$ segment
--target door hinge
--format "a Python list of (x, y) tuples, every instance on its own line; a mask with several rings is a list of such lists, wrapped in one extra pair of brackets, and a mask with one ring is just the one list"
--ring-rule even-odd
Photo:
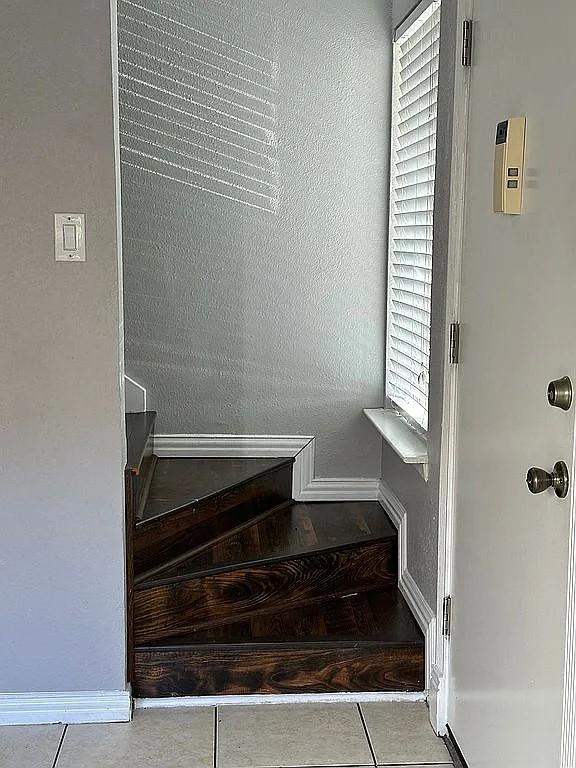
[(460, 343), (460, 325), (457, 321), (450, 324), (449, 339), (449, 361), (451, 364), (455, 364), (459, 362)]
[(472, 64), (472, 30), (473, 22), (469, 19), (463, 20), (462, 43), (462, 55), (461, 59), (463, 67), (470, 67)]
[(442, 632), (443, 637), (450, 637), (451, 631), (451, 608), (452, 600), (451, 596), (445, 596), (443, 602)]

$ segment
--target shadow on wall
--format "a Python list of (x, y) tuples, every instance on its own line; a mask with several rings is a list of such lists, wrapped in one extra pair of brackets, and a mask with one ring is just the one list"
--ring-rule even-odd
[(276, 164), (276, 65), (274, 61), (199, 28), (179, 6), (166, 3), (142, 5), (126, 0), (120, 0), (119, 13), (121, 21), (119, 40), (122, 163), (126, 166), (250, 206), (272, 212), (276, 209), (278, 190)]

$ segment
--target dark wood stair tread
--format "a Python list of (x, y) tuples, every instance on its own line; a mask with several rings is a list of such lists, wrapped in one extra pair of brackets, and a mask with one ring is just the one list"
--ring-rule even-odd
[(396, 587), (384, 589), (327, 600), (323, 603), (269, 615), (259, 615), (245, 621), (203, 629), (189, 634), (141, 644), (138, 648), (171, 649), (201, 645), (260, 645), (291, 646), (311, 644), (337, 645), (366, 643), (373, 644), (424, 646), (424, 637), (406, 602)]
[(142, 526), (173, 511), (199, 502), (224, 492), (274, 470), (293, 464), (294, 458), (253, 459), (235, 458), (160, 458), (157, 463), (145, 508), (136, 526)]
[(189, 577), (209, 574), (263, 562), (272, 562), (310, 553), (342, 549), (397, 536), (396, 530), (377, 502), (333, 502), (299, 503), (294, 502), (247, 527), (206, 547), (200, 552), (160, 571), (152, 577), (141, 582), (143, 586)]

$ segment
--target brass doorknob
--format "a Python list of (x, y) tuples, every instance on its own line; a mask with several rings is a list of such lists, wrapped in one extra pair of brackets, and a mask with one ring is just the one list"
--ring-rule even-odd
[(567, 495), (569, 487), (569, 478), (567, 465), (562, 460), (555, 463), (552, 473), (548, 472), (544, 469), (533, 467), (528, 470), (526, 481), (530, 492), (534, 494), (540, 493), (548, 488), (552, 487), (558, 497), (563, 498)]

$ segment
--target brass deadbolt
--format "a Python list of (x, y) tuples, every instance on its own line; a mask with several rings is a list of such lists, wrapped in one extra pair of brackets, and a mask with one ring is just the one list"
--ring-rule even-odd
[(563, 377), (552, 381), (548, 385), (547, 395), (549, 404), (554, 407), (560, 408), (566, 411), (570, 408), (572, 402), (573, 394), (572, 384), (570, 379), (567, 375)]

